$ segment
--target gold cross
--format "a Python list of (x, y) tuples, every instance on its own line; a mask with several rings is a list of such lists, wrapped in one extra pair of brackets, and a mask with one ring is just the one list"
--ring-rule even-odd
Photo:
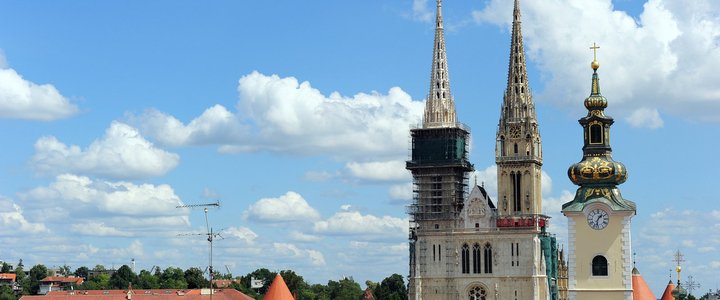
[(597, 54), (597, 49), (601, 48), (595, 44), (597, 43), (594, 42), (592, 47), (589, 48), (594, 51), (594, 59), (596, 62), (597, 58), (596, 60)]

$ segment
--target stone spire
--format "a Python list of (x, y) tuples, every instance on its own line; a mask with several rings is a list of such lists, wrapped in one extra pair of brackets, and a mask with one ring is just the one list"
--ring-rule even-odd
[(431, 73), (430, 87), (425, 110), (423, 127), (454, 127), (457, 121), (454, 101), (451, 94), (449, 80), (443, 27), (442, 12), (442, 0), (437, 0), (437, 8), (436, 25)]
[(512, 35), (507, 83), (507, 87), (505, 92), (502, 118), (508, 121), (520, 119), (531, 120), (535, 122), (536, 118), (535, 108), (527, 78), (526, 63), (521, 26), (521, 13), (519, 0), (515, 0), (514, 5), (513, 18)]

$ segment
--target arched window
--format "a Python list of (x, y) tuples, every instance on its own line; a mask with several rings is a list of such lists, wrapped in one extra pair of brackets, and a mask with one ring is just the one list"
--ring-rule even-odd
[(603, 143), (602, 138), (602, 126), (597, 124), (593, 124), (595, 125), (590, 125), (590, 143), (593, 144), (599, 144)]
[(486, 300), (487, 293), (486, 293), (485, 289), (479, 286), (477, 286), (469, 290), (469, 300)]
[(513, 191), (513, 211), (516, 212), (521, 212), (521, 194), (522, 196), (521, 189), (521, 176), (520, 172), (516, 173), (512, 173), (510, 174)]
[(607, 276), (608, 274), (608, 265), (607, 260), (604, 256), (598, 255), (593, 258), (592, 263), (592, 275), (595, 276)]
[(462, 249), (462, 253), (461, 257), (462, 261), (461, 266), (463, 275), (464, 274), (468, 274), (469, 272), (469, 248), (468, 244), (463, 244)]
[[(477, 274), (482, 272), (481, 271), (481, 251), (479, 243), (475, 243), (473, 247), (473, 273)], [(475, 223), (478, 225), (480, 224)]]
[(518, 146), (516, 142), (514, 145), (514, 153), (517, 154), (518, 152)]
[(500, 149), (499, 149), (501, 157), (506, 155), (505, 150), (505, 140), (504, 136), (501, 136), (500, 139)]
[(488, 274), (492, 273), (492, 247), (490, 243), (486, 243), (484, 249), (484, 263), (485, 261), (484, 268), (484, 273)]

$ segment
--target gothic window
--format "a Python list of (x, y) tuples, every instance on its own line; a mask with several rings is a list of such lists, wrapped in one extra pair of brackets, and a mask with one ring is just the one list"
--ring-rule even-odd
[(514, 153), (517, 154), (518, 152), (518, 146), (516, 142), (514, 145)]
[(592, 264), (592, 275), (595, 276), (608, 276), (608, 265), (607, 260), (604, 256), (600, 255), (593, 257)]
[(436, 261), (436, 245), (433, 244), (433, 261)]
[(491, 243), (486, 243), (484, 249), (484, 263), (485, 261), (484, 268), (484, 273), (488, 274), (492, 273), (492, 258), (493, 260), (492, 253), (492, 248), (490, 244)]
[(501, 136), (500, 141), (500, 154), (501, 156), (505, 156), (505, 140), (504, 136)]
[(521, 87), (521, 93), (522, 93), (526, 92), (524, 91), (524, 87)]
[(463, 244), (462, 248), (461, 259), (461, 266), (462, 270), (461, 270), (463, 274), (468, 274), (469, 272), (469, 248), (468, 244)]
[(477, 274), (482, 272), (481, 271), (481, 251), (479, 243), (475, 243), (473, 247), (473, 273)]
[(514, 78), (514, 83), (518, 83), (518, 78), (516, 75)]
[(593, 124), (595, 125), (590, 125), (590, 143), (593, 144), (601, 144), (602, 142), (602, 126), (598, 124)]
[(482, 287), (476, 286), (469, 291), (469, 300), (486, 300), (487, 293), (486, 292)]
[(511, 182), (513, 189), (513, 211), (516, 212), (521, 212), (521, 175), (518, 171), (518, 173), (512, 173), (510, 174), (511, 178)]

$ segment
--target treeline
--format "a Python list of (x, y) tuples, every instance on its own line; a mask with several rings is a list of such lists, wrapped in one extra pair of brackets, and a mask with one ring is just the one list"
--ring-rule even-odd
[[(83, 266), (72, 271), (69, 266), (64, 266), (57, 270), (50, 270), (42, 264), (34, 265), (26, 274), (21, 261), (14, 270), (8, 264), (3, 263), (0, 273), (16, 273), (20, 291), (16, 294), (9, 285), (0, 285), (0, 300), (16, 300), (23, 295), (37, 295), (40, 288), (40, 281), (47, 276), (70, 276), (81, 277), (85, 280), (81, 285), (68, 287), (77, 290), (102, 290), (117, 289), (126, 290), (131, 286), (135, 289), (191, 289), (209, 287), (209, 281), (205, 279), (204, 271), (194, 267), (185, 270), (175, 267), (169, 267), (162, 270), (158, 267), (136, 273), (128, 266), (124, 265), (116, 270), (107, 270), (103, 265), (97, 265), (91, 269)], [(303, 277), (290, 270), (284, 270), (279, 272), (290, 290), (296, 295), (298, 300), (318, 300), (345, 299), (352, 300), (361, 299), (364, 292), (360, 285), (351, 278), (346, 278), (336, 281), (330, 280), (325, 284), (311, 284), (306, 282)], [(225, 279), (236, 280), (228, 287), (236, 289), (256, 299), (261, 299), (278, 273), (262, 268), (242, 276), (234, 277), (230, 274), (221, 274), (214, 271), (214, 279)], [(402, 275), (394, 274), (379, 282), (365, 281), (366, 285), (378, 300), (384, 299), (393, 300), (407, 299), (407, 290)], [(252, 278), (261, 280), (265, 283), (263, 287), (254, 290), (250, 286)]]

